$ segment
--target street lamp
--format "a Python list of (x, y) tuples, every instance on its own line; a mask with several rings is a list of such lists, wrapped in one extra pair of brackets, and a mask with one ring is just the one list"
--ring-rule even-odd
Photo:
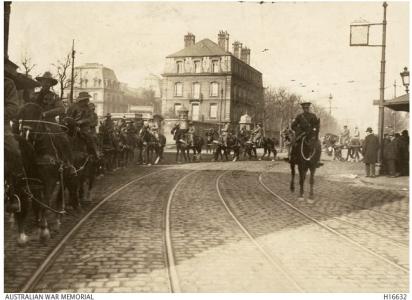
[(409, 72), (407, 68), (408, 67), (404, 67), (404, 71), (400, 73), (400, 75), (402, 79), (403, 85), (404, 85), (406, 89), (406, 92), (408, 95), (409, 91), (409, 82), (410, 84)]

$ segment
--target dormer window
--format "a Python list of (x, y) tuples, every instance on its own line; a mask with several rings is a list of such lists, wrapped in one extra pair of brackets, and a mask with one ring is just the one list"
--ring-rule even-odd
[(218, 73), (219, 71), (219, 61), (217, 60), (212, 60), (212, 72), (214, 73)]
[(201, 73), (201, 62), (199, 61), (194, 61), (194, 69), (195, 73)]
[(176, 67), (177, 73), (183, 73), (183, 63), (182, 61), (178, 61), (177, 63), (176, 61)]

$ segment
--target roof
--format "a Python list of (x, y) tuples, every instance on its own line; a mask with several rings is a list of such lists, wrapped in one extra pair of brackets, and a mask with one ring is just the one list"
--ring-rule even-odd
[(231, 55), (231, 53), (224, 50), (218, 45), (214, 42), (209, 39), (206, 38), (198, 42), (191, 46), (185, 48), (177, 52), (167, 56), (168, 58), (173, 57), (185, 57), (192, 56), (190, 57), (196, 56), (200, 57), (201, 56), (212, 56), (227, 55)]
[(409, 112), (409, 94), (405, 94), (403, 95), (398, 97), (391, 100), (389, 100), (385, 101), (384, 106), (396, 111), (402, 111)]

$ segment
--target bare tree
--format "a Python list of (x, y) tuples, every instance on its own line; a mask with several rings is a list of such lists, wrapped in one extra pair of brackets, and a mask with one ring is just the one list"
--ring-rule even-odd
[[(55, 68), (56, 73), (60, 92), (60, 99), (63, 99), (64, 91), (71, 86), (71, 57), (70, 53), (68, 54), (67, 54), (63, 60), (58, 60), (56, 64), (52, 64)], [(76, 79), (77, 75), (75, 72), (74, 77), (74, 82)]]
[(21, 65), (22, 65), (24, 70), (24, 74), (28, 77), (29, 77), (31, 71), (35, 68), (36, 64), (33, 64), (30, 56), (26, 54), (21, 60)]

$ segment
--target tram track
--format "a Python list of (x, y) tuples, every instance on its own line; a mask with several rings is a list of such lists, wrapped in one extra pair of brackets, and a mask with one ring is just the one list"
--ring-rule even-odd
[(220, 200), (227, 212), (242, 231), (255, 246), (261, 253), (265, 258), (275, 269), (280, 271), (295, 288), (300, 292), (305, 292), (301, 285), (295, 280), (288, 270), (283, 267), (279, 261), (279, 259), (274, 257), (268, 253), (265, 249), (265, 247), (260, 244), (249, 230), (243, 225), (230, 208), (228, 203), (223, 197), (219, 186), (220, 180), (224, 175), (228, 173), (228, 170), (217, 177), (216, 182), (216, 189)]
[(69, 239), (75, 235), (75, 234), (90, 217), (105, 203), (119, 193), (125, 189), (133, 184), (138, 182), (148, 177), (159, 173), (170, 168), (165, 168), (160, 170), (143, 175), (141, 175), (136, 178), (131, 180), (127, 183), (121, 186), (104, 198), (98, 203), (87, 213), (79, 220), (73, 228), (69, 230), (44, 260), (34, 273), (33, 273), (20, 290), (20, 292), (25, 293), (31, 292), (35, 287), (45, 273), (50, 267), (61, 252)]
[(271, 194), (274, 198), (295, 211), (307, 219), (318, 225), (324, 229), (339, 237), (349, 243), (355, 246), (365, 252), (379, 259), (379, 260), (391, 265), (396, 268), (406, 273), (409, 273), (409, 269), (393, 261), (370, 249), (362, 245), (353, 239), (342, 233), (325, 224), (317, 219), (311, 216), (288, 201), (281, 196), (276, 193), (272, 190), (263, 182), (262, 177), (263, 172), (259, 174), (258, 180), (259, 182), (267, 192)]

